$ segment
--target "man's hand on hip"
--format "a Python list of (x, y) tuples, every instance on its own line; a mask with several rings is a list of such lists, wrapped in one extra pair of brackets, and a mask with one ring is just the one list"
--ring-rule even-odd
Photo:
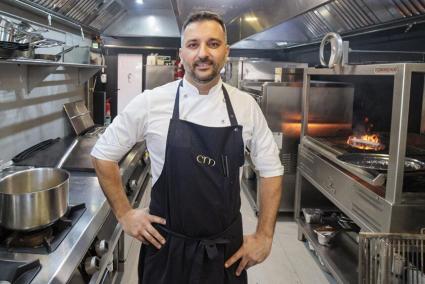
[(225, 266), (227, 268), (231, 266), (240, 259), (241, 259), (238, 267), (236, 271), (236, 275), (238, 276), (242, 273), (243, 269), (248, 269), (248, 268), (257, 264), (263, 262), (270, 253), (272, 244), (272, 238), (267, 237), (263, 235), (257, 234), (253, 234), (244, 236), (244, 240), (242, 245), (240, 249), (231, 257), (226, 261)]
[(165, 240), (163, 236), (152, 226), (152, 223), (156, 223), (164, 225), (166, 224), (166, 220), (160, 217), (149, 214), (147, 208), (143, 209), (132, 209), (127, 212), (119, 218), (119, 222), (122, 224), (124, 232), (133, 237), (139, 240), (143, 243), (149, 243), (153, 245), (158, 249), (165, 244)]

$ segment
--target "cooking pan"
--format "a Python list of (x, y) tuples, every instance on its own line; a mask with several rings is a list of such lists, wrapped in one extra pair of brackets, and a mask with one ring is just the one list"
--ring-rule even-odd
[[(356, 167), (368, 170), (374, 170), (378, 171), (383, 172), (388, 170), (389, 158), (389, 154), (380, 154), (358, 153), (348, 153), (337, 156), (338, 159), (343, 162)], [(416, 159), (406, 157), (404, 163), (404, 172), (410, 172), (425, 171), (425, 162), (420, 161)]]
[(60, 60), (63, 54), (64, 54), (79, 46), (80, 45), (74, 45), (69, 48), (65, 49), (62, 51), (56, 54), (34, 54), (33, 53), (32, 58), (39, 60), (55, 61), (56, 62)]
[(29, 231), (44, 228), (62, 217), (66, 212), (68, 208), (69, 188), (69, 172), (58, 168), (34, 168), (17, 172), (0, 179), (0, 225), (7, 229), (23, 231)]

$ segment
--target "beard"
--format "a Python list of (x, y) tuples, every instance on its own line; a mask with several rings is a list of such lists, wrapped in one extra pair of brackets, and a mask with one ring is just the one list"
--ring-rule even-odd
[[(187, 70), (191, 78), (197, 83), (203, 84), (208, 83), (215, 79), (218, 75), (220, 70), (220, 66), (218, 64), (211, 60), (207, 58), (203, 59), (200, 59), (195, 61)], [(197, 66), (201, 65), (199, 64), (208, 64), (211, 66), (211, 70), (209, 74), (199, 74), (200, 71), (197, 71)]]

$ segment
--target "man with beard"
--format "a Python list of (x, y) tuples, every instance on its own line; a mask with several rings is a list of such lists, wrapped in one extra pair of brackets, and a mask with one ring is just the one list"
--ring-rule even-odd
[[(258, 105), (250, 96), (222, 82), (219, 73), (227, 58), (229, 50), (226, 40), (226, 31), (222, 20), (218, 15), (208, 12), (198, 12), (190, 16), (183, 25), (180, 55), (186, 71), (185, 78), (148, 91), (135, 98), (113, 122), (98, 141), (92, 153), (94, 163), (101, 186), (125, 232), (143, 242), (139, 262), (139, 281), (144, 284), (195, 283), (247, 283), (246, 269), (263, 261), (270, 254), (277, 211), (280, 202), (283, 168), (279, 160), (277, 146)], [(146, 140), (151, 160), (153, 186), (149, 208), (143, 209), (133, 209), (127, 200), (122, 186), (117, 162), (137, 141)], [(255, 233), (243, 237), (240, 209), (240, 167), (244, 164), (244, 148), (249, 148), (253, 162), (261, 175), (260, 188), (261, 203), (258, 225)]]

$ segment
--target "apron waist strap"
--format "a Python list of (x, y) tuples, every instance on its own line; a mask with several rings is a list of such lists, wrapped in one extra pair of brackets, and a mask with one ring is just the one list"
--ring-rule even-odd
[(192, 284), (196, 284), (200, 283), (201, 279), (202, 269), (204, 262), (204, 254), (207, 254), (208, 259), (213, 260), (218, 256), (218, 252), (217, 245), (224, 244), (229, 244), (231, 241), (229, 237), (234, 234), (232, 232), (238, 232), (241, 225), (242, 220), (240, 212), (233, 222), (222, 232), (218, 234), (208, 238), (195, 238), (176, 232), (175, 232), (164, 226), (159, 224), (156, 224), (159, 228), (172, 236), (177, 238), (191, 241), (198, 242), (198, 247), (195, 254), (189, 283)]
[(191, 241), (198, 242), (201, 247), (201, 252), (205, 250), (209, 259), (214, 259), (217, 255), (218, 253), (216, 245), (221, 244), (226, 244), (231, 243), (229, 239), (224, 237), (208, 238), (207, 239), (203, 238), (193, 238), (173, 231), (169, 229), (162, 225), (158, 225), (159, 228), (174, 237)]

